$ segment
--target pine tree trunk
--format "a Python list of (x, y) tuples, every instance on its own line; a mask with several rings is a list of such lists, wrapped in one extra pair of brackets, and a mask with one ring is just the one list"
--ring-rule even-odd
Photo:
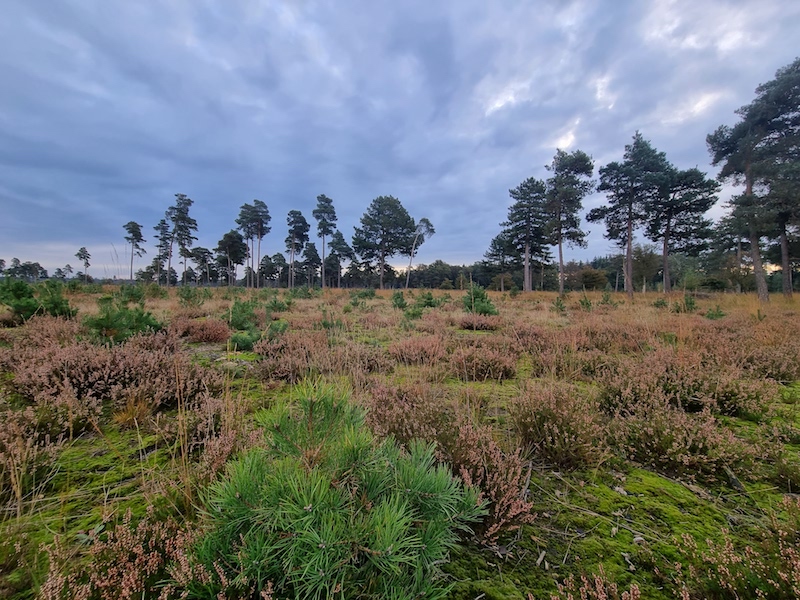
[(133, 267), (134, 247), (132, 243), (131, 252), (131, 257), (130, 276), (130, 280), (131, 286), (133, 283)]
[(322, 253), (321, 276), (321, 288), (324, 290), (326, 286), (325, 277), (325, 256), (326, 252), (325, 243), (325, 237), (323, 234), (322, 239)]
[(562, 237), (559, 231), (558, 241), (559, 263), (559, 295), (562, 296), (564, 295), (564, 269), (563, 254), (563, 250)]
[(382, 251), (380, 257), (379, 264), (380, 274), (379, 278), (380, 284), (380, 289), (383, 290), (384, 288), (384, 265), (385, 257)]
[(742, 291), (741, 279), (742, 271), (742, 247), (741, 238), (739, 238), (737, 242), (737, 249), (736, 253), (737, 261), (737, 273), (739, 280), (736, 284), (736, 293), (741, 293)]
[[(750, 232), (751, 254), (753, 265), (757, 291), (759, 301), (766, 303), (769, 302), (769, 297), (767, 284), (760, 251), (760, 237), (756, 229), (756, 225), (753, 221), (751, 216)], [(746, 188), (745, 193), (749, 200), (752, 204), (753, 186), (753, 180), (750, 162), (748, 162), (745, 169)]]
[(759, 246), (760, 237), (756, 231), (756, 227), (751, 224), (750, 231), (751, 255), (753, 263), (757, 292), (759, 301), (766, 303), (769, 302), (769, 294)]
[(171, 287), (170, 277), (171, 269), (171, 262), (173, 251), (173, 245), (171, 241), (168, 254), (168, 262), (166, 274), (166, 283), (167, 287)]
[(632, 261), (632, 231), (633, 233), (632, 217), (629, 210), (629, 216), (627, 224), (627, 235), (626, 252), (624, 278), (624, 287), (629, 299), (633, 300), (634, 293), (632, 276), (633, 272)]
[(792, 298), (792, 276), (789, 252), (788, 239), (786, 231), (786, 224), (782, 221), (780, 234), (781, 254), (782, 273), (783, 295), (788, 298)]
[(532, 292), (532, 286), (530, 266), (530, 245), (526, 243), (524, 251), (524, 262), (523, 266), (524, 270), (523, 286), (525, 292)]
[(663, 263), (663, 290), (665, 294), (669, 294), (671, 290), (671, 284), (669, 272), (668, 255), (668, 246), (670, 231), (670, 223), (668, 219), (666, 226), (663, 243), (663, 249), (662, 253)]
[(261, 252), (261, 237), (259, 237), (258, 242), (257, 258), (258, 264), (258, 269), (256, 279), (256, 287), (257, 289), (261, 287), (261, 276), (260, 272)]

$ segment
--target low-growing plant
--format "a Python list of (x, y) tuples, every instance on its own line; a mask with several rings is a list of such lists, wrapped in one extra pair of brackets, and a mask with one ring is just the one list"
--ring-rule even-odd
[(403, 293), (400, 289), (392, 293), (391, 302), (393, 308), (400, 310), (405, 310), (408, 305)]
[(685, 533), (676, 542), (676, 547), (689, 566), (684, 570), (678, 571), (675, 578), (686, 598), (714, 597), (727, 598), (800, 598), (800, 498), (784, 497), (778, 507), (783, 514), (779, 517), (776, 513), (771, 514), (770, 527), (763, 534), (759, 544), (741, 544), (734, 540), (728, 530), (722, 530), (722, 541), (706, 540), (704, 544)]
[(299, 287), (295, 287), (289, 290), (288, 294), (289, 298), (296, 299), (311, 299), (315, 297), (318, 293), (318, 288), (314, 288), (306, 286)]
[(463, 307), (466, 312), (475, 313), (483, 315), (497, 315), (498, 311), (491, 301), (483, 287), (472, 284), (462, 299)]
[(364, 288), (366, 289), (357, 290), (350, 293), (351, 300), (356, 300), (358, 301), (374, 299), (376, 296), (376, 290), (373, 288)]
[(405, 319), (409, 320), (413, 320), (420, 319), (423, 314), (423, 309), (420, 307), (415, 305), (409, 307), (404, 311), (404, 315)]
[(476, 331), (494, 331), (501, 328), (502, 322), (498, 316), (490, 316), (474, 313), (465, 316), (458, 322), (461, 329)]
[(178, 288), (177, 293), (179, 300), (180, 306), (187, 308), (197, 308), (203, 305), (205, 301), (211, 299), (211, 291), (205, 287), (198, 287), (186, 285), (183, 285)]
[(272, 581), (276, 593), (290, 597), (313, 598), (352, 597), (377, 599), (403, 597), (443, 598), (448, 590), (439, 568), (457, 539), (458, 531), (466, 531), (485, 511), (475, 491), (452, 476), (446, 467), (435, 465), (434, 446), (414, 441), (406, 453), (391, 440), (378, 441), (363, 426), (363, 414), (341, 393), (329, 387), (304, 385), (295, 390), (295, 402), (280, 404), (258, 417), (267, 439), (267, 450), (252, 450), (229, 465), (225, 479), (212, 485), (206, 505), (209, 522), (206, 533), (195, 547), (194, 557), (211, 575), (209, 583), (190, 586), (190, 592), (203, 597), (259, 595)]
[(149, 312), (145, 311), (142, 305), (137, 305), (132, 308), (123, 303), (117, 302), (112, 296), (106, 296), (98, 299), (100, 310), (98, 315), (84, 317), (84, 324), (96, 340), (105, 343), (120, 343), (135, 335), (142, 333), (159, 331), (162, 327), (161, 323)]
[(598, 305), (607, 306), (614, 308), (618, 307), (622, 303), (612, 300), (610, 292), (605, 291), (602, 296), (600, 302), (599, 300)]
[(580, 305), (582, 310), (586, 312), (591, 312), (593, 307), (592, 301), (584, 294), (579, 300)]
[(287, 298), (285, 301), (280, 299), (277, 295), (272, 295), (268, 300), (265, 305), (265, 309), (270, 313), (281, 312), (285, 312), (290, 310), (292, 302), (292, 298)]
[(417, 336), (409, 337), (394, 342), (389, 345), (388, 350), (389, 354), (400, 363), (408, 365), (433, 364), (444, 359), (446, 355), (446, 346), (442, 337), (434, 335), (428, 335), (426, 336)]
[(49, 565), (49, 572), (39, 591), (38, 597), (44, 600), (61, 600), (67, 598), (90, 598), (100, 600), (133, 600), (149, 597), (174, 598), (165, 582), (169, 579), (169, 564), (186, 559), (186, 553), (195, 536), (183, 529), (172, 519), (158, 520), (152, 508), (148, 508), (147, 515), (134, 525), (130, 508), (116, 526), (102, 522), (79, 537), (88, 547), (88, 561), (78, 562), (63, 539), (58, 539), (46, 549)]
[(566, 313), (566, 306), (562, 298), (560, 296), (555, 298), (551, 304), (550, 309), (553, 312), (557, 314), (562, 315)]
[(326, 333), (322, 331), (304, 331), (290, 330), (271, 339), (263, 339), (255, 344), (253, 350), (262, 358), (256, 363), (254, 373), (264, 380), (282, 380), (291, 383), (296, 383), (305, 378), (320, 374), (320, 364), (330, 362), (330, 349)]
[(252, 351), (255, 343), (261, 339), (262, 335), (259, 330), (253, 328), (247, 330), (234, 332), (231, 336), (229, 345), (233, 351)]
[(672, 312), (677, 313), (692, 313), (696, 312), (697, 308), (696, 301), (694, 297), (688, 294), (685, 294), (682, 302), (677, 301), (673, 303)]
[(191, 319), (184, 317), (178, 317), (170, 323), (170, 330), (180, 337), (186, 337), (190, 342), (197, 343), (220, 343), (228, 340), (231, 334), (231, 330), (226, 322), (215, 318), (199, 319)]
[(726, 313), (722, 311), (719, 304), (713, 309), (709, 308), (705, 314), (705, 317), (711, 320), (717, 320), (725, 317)]
[(288, 321), (282, 319), (278, 319), (280, 320), (271, 321), (267, 327), (266, 336), (267, 340), (273, 340), (287, 331), (289, 327)]
[(13, 320), (17, 323), (21, 323), (31, 319), (35, 314), (68, 317), (73, 317), (77, 311), (71, 308), (68, 301), (63, 295), (64, 286), (61, 282), (47, 281), (36, 288), (24, 281), (8, 277), (0, 285), (0, 305), (6, 305), (11, 311)]
[(40, 493), (56, 460), (63, 445), (63, 437), (59, 435), (51, 436), (47, 425), (41, 425), (39, 416), (32, 406), (18, 411), (9, 407), (0, 399), (0, 419), (4, 425), (0, 429), (0, 500), (5, 501), (11, 499), (18, 519), (22, 516), (24, 502), (30, 493)]
[(344, 323), (342, 320), (335, 317), (332, 312), (328, 314), (327, 310), (323, 309), (322, 314), (321, 320), (319, 322), (319, 327), (326, 330), (344, 330)]
[(650, 399), (616, 415), (609, 425), (610, 443), (627, 457), (647, 465), (661, 473), (715, 482), (726, 477), (725, 468), (743, 472), (753, 464), (754, 452), (748, 445), (736, 438), (730, 430), (720, 425), (708, 409), (698, 413), (689, 414), (663, 401)]
[(485, 543), (495, 542), (500, 535), (517, 530), (522, 524), (532, 522), (534, 517), (526, 486), (526, 463), (519, 448), (511, 452), (505, 452), (494, 438), (491, 426), (475, 424), (462, 413), (455, 425), (455, 435), (449, 436), (451, 444), (443, 444), (442, 455), (452, 466), (454, 472), (460, 475), (466, 484), (479, 488), (483, 499), (488, 500), (489, 513), (480, 526), (479, 533)]
[(146, 295), (144, 286), (138, 285), (124, 284), (123, 282), (117, 289), (114, 294), (114, 297), (121, 303), (142, 303), (145, 299)]
[(567, 382), (555, 381), (532, 382), (523, 387), (520, 394), (509, 401), (508, 408), (514, 428), (523, 444), (531, 449), (533, 453), (550, 463), (566, 469), (600, 465), (609, 454), (606, 442), (606, 419), (601, 413), (596, 401), (589, 392)]
[(442, 298), (438, 298), (434, 297), (431, 291), (428, 290), (421, 292), (419, 296), (415, 299), (414, 303), (416, 307), (423, 308), (436, 308), (442, 305), (444, 301)]
[(660, 297), (652, 303), (652, 307), (659, 309), (664, 309), (669, 307), (669, 303), (668, 302), (665, 298), (661, 297)]
[(484, 347), (467, 346), (458, 348), (450, 355), (450, 362), (453, 372), (464, 381), (500, 381), (516, 377), (516, 358), (498, 350)]
[[(642, 596), (639, 586), (635, 583), (631, 584), (628, 590), (620, 592), (619, 585), (608, 576), (601, 563), (596, 574), (582, 574), (579, 579), (572, 575), (557, 584), (558, 594), (551, 594), (550, 600), (640, 600)], [(533, 596), (529, 594), (529, 600), (533, 600)]]
[(228, 311), (228, 322), (231, 328), (235, 330), (247, 330), (258, 326), (259, 317), (256, 314), (256, 309), (260, 306), (257, 300), (241, 300), (236, 298)]

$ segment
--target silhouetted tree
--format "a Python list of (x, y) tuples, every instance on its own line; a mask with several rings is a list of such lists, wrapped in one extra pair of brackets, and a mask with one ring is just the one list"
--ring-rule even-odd
[(130, 278), (130, 282), (133, 283), (133, 271), (134, 255), (141, 257), (147, 251), (140, 245), (145, 241), (141, 229), (141, 225), (133, 221), (130, 221), (123, 226), (128, 235), (124, 238), (131, 246)]

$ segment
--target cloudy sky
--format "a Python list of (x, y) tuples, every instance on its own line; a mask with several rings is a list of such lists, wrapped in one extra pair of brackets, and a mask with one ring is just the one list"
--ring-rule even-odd
[[(704, 136), (721, 124), (735, 122), (734, 109), (752, 100), (754, 88), (796, 57), (800, 2), (772, 0), (543, 0), (339, 1), (185, 0), (4, 0), (0, 31), (0, 258), (39, 261), (47, 268), (80, 263), (73, 255), (83, 245), (93, 254), (91, 275), (108, 276), (127, 274), (123, 223), (140, 222), (150, 243), (154, 227), (179, 191), (195, 200), (191, 213), (199, 222), (199, 244), (212, 248), (233, 223), (242, 204), (258, 197), (270, 207), (273, 231), (263, 242), (268, 253), (283, 250), (287, 211), (299, 208), (309, 219), (319, 193), (334, 198), (341, 229), (348, 239), (370, 201), (378, 195), (396, 195), (414, 218), (429, 217), (438, 232), (421, 250), (418, 261), (472, 262), (481, 258), (510, 205), (508, 190), (529, 176), (542, 177), (557, 148), (588, 151), (599, 166), (618, 159), (637, 128), (679, 168), (698, 166), (711, 172)], [(570, 252), (569, 257), (587, 258), (611, 252), (601, 224), (592, 224), (589, 249)], [(587, 209), (604, 202), (595, 195), (586, 202)]]

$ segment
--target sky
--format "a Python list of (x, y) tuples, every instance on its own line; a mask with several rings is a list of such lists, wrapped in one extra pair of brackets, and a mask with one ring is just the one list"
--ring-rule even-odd
[[(178, 0), (61, 0), (54, 2), (3, 0), (0, 43), (0, 258), (39, 262), (46, 268), (81, 264), (74, 255), (83, 245), (93, 256), (89, 273), (96, 277), (127, 277), (129, 256), (123, 225), (132, 220), (142, 224), (148, 254), (136, 266), (153, 259), (153, 228), (180, 192), (195, 200), (190, 213), (199, 223), (197, 244), (211, 248), (233, 227), (241, 205), (259, 198), (270, 207), (272, 230), (261, 246), (269, 254), (285, 249), (287, 211), (298, 208), (314, 226), (311, 214), (320, 193), (333, 198), (341, 229), (348, 241), (371, 200), (380, 195), (395, 195), (415, 219), (428, 217), (437, 233), (421, 247), (415, 262), (471, 263), (481, 259), (512, 203), (507, 192), (528, 177), (545, 178), (556, 149), (587, 151), (598, 167), (619, 159), (637, 129), (678, 168), (698, 167), (714, 176), (704, 138), (719, 125), (736, 123), (735, 109), (754, 99), (754, 89), (799, 55), (800, 2), (781, 0), (540, 0), (338, 1)], [(567, 250), (565, 257), (585, 260), (615, 251), (600, 223), (587, 224), (589, 248)], [(605, 202), (597, 193), (584, 201), (586, 211)]]

